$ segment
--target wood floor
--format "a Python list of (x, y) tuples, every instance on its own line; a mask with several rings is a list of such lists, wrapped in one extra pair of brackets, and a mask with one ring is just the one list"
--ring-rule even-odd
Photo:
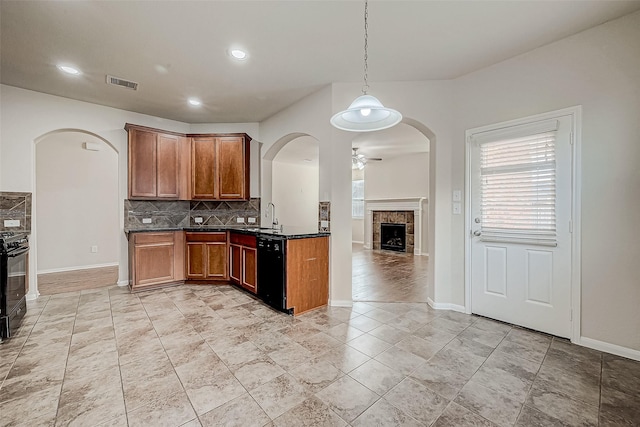
[(69, 292), (100, 288), (107, 286), (116, 285), (118, 278), (118, 266), (110, 266), (90, 269), (76, 270), (56, 273), (38, 274), (38, 290), (41, 295), (51, 295)]
[(353, 243), (352, 248), (352, 296), (354, 301), (397, 302), (427, 302), (427, 279), (428, 257), (388, 251), (363, 250), (363, 245)]

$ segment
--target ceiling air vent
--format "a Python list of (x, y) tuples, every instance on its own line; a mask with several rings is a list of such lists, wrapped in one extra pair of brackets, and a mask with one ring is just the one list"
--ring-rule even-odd
[(137, 82), (130, 81), (120, 78), (109, 75), (106, 75), (106, 82), (107, 84), (119, 86), (134, 90), (137, 90), (138, 86)]

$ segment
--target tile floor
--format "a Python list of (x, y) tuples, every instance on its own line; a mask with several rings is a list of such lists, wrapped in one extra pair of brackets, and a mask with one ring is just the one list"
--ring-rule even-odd
[(0, 345), (0, 426), (36, 426), (379, 426), (640, 425), (640, 363), (576, 346), (562, 340), (474, 316), (445, 311), (435, 311), (422, 303), (355, 303), (353, 308), (324, 308), (293, 318), (273, 311), (245, 293), (230, 286), (181, 286), (131, 295), (127, 289), (115, 287), (42, 297), (29, 304), (28, 315), (15, 338)]

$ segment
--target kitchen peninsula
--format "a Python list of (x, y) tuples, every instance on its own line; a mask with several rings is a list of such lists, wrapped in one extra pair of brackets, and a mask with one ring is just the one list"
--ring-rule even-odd
[(277, 310), (296, 315), (328, 304), (328, 267), (329, 233), (292, 227), (260, 228), (260, 198), (249, 198), (249, 136), (245, 134), (210, 134), (186, 135), (128, 124), (124, 127), (129, 133), (129, 199), (125, 201), (125, 229), (129, 243), (129, 282), (132, 292), (183, 283), (210, 285), (231, 283), (258, 297)]

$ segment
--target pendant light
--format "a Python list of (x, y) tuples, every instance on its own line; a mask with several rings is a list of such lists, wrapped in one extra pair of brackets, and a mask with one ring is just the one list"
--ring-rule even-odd
[(380, 101), (373, 96), (366, 94), (369, 88), (368, 81), (368, 0), (365, 0), (364, 19), (364, 82), (362, 90), (362, 95), (355, 99), (347, 109), (336, 114), (330, 119), (331, 124), (336, 128), (347, 131), (360, 132), (376, 131), (389, 128), (397, 124), (402, 120), (402, 116), (398, 111), (384, 107)]

